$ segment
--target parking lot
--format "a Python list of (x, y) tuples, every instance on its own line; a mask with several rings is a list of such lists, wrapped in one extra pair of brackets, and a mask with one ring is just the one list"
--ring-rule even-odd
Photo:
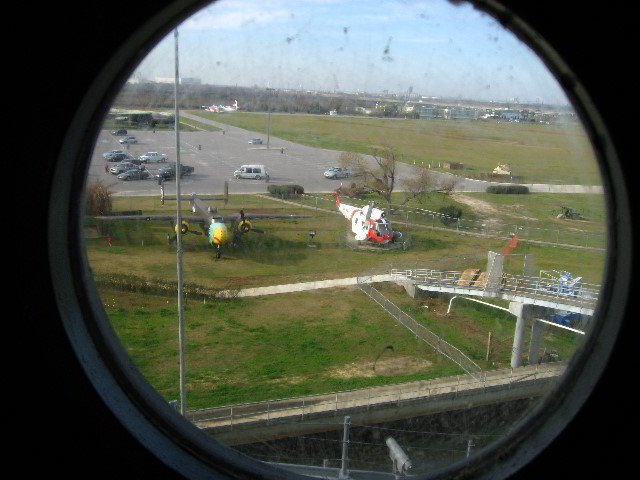
[[(270, 174), (270, 184), (300, 184), (309, 192), (322, 192), (334, 190), (343, 180), (325, 179), (323, 174), (326, 169), (338, 163), (339, 152), (303, 146), (271, 137), (267, 147), (267, 137), (261, 134), (219, 124), (225, 131), (207, 132), (180, 132), (180, 162), (195, 167), (195, 174), (181, 178), (181, 191), (205, 194), (223, 192), (225, 181), (229, 181), (230, 193), (249, 193), (266, 192), (267, 184), (264, 180), (234, 179), (233, 172), (243, 164), (264, 164)], [(98, 179), (107, 182), (116, 194), (139, 195), (154, 195), (159, 193), (157, 182), (151, 179), (125, 182), (119, 181), (115, 175), (105, 174), (103, 153), (113, 149), (123, 149), (136, 158), (150, 150), (167, 154), (169, 162), (176, 162), (176, 140), (174, 131), (162, 131), (130, 130), (129, 134), (136, 135), (138, 144), (119, 145), (119, 137), (111, 135), (110, 131), (103, 130), (98, 137), (89, 172), (89, 181)], [(162, 164), (149, 164), (145, 167), (153, 174)], [(168, 182), (165, 186), (165, 192), (170, 194), (174, 188), (175, 182)], [(249, 144), (252, 138), (262, 138), (263, 144)]]
[[(180, 162), (195, 168), (193, 175), (183, 177), (181, 184), (182, 192), (205, 194), (221, 194), (224, 189), (224, 182), (228, 180), (230, 193), (257, 193), (266, 192), (267, 186), (266, 180), (234, 179), (233, 172), (244, 164), (265, 165), (270, 176), (269, 183), (278, 184), (295, 184), (303, 186), (306, 192), (311, 193), (334, 191), (342, 183), (350, 182), (350, 179), (326, 179), (323, 174), (328, 168), (339, 164), (338, 160), (341, 152), (305, 146), (259, 133), (225, 125), (183, 112), (181, 118), (212, 124), (224, 130), (214, 131), (180, 132)], [(113, 176), (105, 175), (102, 153), (115, 149), (123, 149), (136, 158), (147, 152), (160, 152), (168, 155), (168, 162), (176, 162), (176, 144), (175, 131), (129, 130), (128, 134), (137, 136), (138, 143), (121, 145), (117, 136), (111, 135), (110, 131), (104, 130), (99, 135), (88, 174), (90, 181), (99, 179), (108, 182), (115, 194), (128, 195), (157, 195), (160, 189), (152, 176), (160, 165), (154, 164), (147, 165), (152, 177), (146, 180), (122, 182)], [(455, 178), (455, 191), (466, 192), (484, 192), (491, 182), (466, 179), (449, 174), (432, 171), (437, 182), (449, 182)], [(399, 162), (396, 171), (395, 191), (403, 191), (403, 179), (413, 177), (417, 167)], [(175, 190), (175, 182), (168, 182), (165, 186), (165, 192), (171, 195)], [(546, 185), (531, 185), (532, 191), (547, 191)], [(263, 140), (262, 144), (250, 143), (255, 137)]]

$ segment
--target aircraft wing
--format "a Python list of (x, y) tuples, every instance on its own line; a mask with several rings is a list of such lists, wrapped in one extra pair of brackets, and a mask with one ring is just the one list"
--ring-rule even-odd
[(257, 219), (275, 219), (279, 218), (283, 219), (304, 218), (310, 218), (310, 215), (290, 214), (281, 214), (259, 213), (241, 213), (243, 212), (229, 215), (224, 217), (224, 222), (231, 222), (240, 220), (243, 218), (248, 220)]
[[(110, 216), (94, 216), (90, 218), (101, 220), (107, 220), (111, 221), (116, 220), (132, 220), (155, 221), (176, 222), (176, 215), (112, 215)], [(181, 219), (186, 222), (198, 224), (206, 224), (206, 220), (201, 217), (191, 216), (182, 216)]]

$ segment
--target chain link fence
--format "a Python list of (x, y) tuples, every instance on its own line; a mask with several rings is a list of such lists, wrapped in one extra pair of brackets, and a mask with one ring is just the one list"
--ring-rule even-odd
[(389, 313), (393, 318), (412, 332), (419, 338), (424, 341), (439, 353), (445, 356), (461, 367), (465, 372), (475, 377), (479, 378), (482, 372), (481, 368), (461, 351), (433, 333), (404, 312), (368, 283), (365, 283), (369, 277), (358, 277), (358, 287)]
[[(605, 249), (607, 244), (607, 232), (591, 232), (577, 229), (543, 228), (515, 223), (502, 223), (479, 220), (471, 220), (454, 217), (425, 209), (393, 205), (390, 221), (397, 224), (414, 225), (435, 229), (442, 229), (464, 233), (471, 233), (493, 237), (508, 238), (515, 233), (521, 240), (525, 240), (589, 248)], [(335, 205), (335, 200), (315, 195), (303, 194), (295, 202), (317, 209), (332, 209)], [(358, 206), (365, 207), (367, 203), (354, 198), (344, 196), (340, 198), (348, 199), (349, 203)]]

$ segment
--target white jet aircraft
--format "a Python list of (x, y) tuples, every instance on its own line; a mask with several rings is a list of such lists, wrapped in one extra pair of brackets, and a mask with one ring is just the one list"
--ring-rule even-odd
[(203, 106), (204, 110), (206, 111), (218, 113), (230, 112), (234, 112), (238, 110), (238, 104), (237, 100), (235, 100), (233, 105), (229, 106), (219, 105)]

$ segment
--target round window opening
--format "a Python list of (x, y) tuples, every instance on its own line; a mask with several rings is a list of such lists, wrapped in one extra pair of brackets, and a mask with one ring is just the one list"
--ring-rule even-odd
[[(605, 360), (586, 355), (599, 338), (614, 338), (618, 322), (602, 323), (603, 315), (619, 319), (625, 302), (627, 269), (611, 251), (626, 251), (624, 226), (611, 220), (616, 173), (612, 153), (590, 141), (602, 128), (578, 88), (565, 92), (553, 75), (570, 75), (543, 44), (535, 44), (537, 54), (489, 14), (463, 2), (261, 2), (222, 0), (163, 30), (165, 37), (143, 47), (146, 57), (131, 64), (140, 48), (119, 53), (111, 68), (110, 102), (85, 115), (95, 127), (90, 147), (80, 154), (81, 174), (57, 183), (69, 201), (68, 215), (50, 221), (64, 223), (72, 244), (68, 267), (59, 269), (60, 287), (73, 280), (82, 327), (66, 325), (75, 348), (95, 360), (94, 383), (111, 398), (117, 415), (148, 445), (161, 445), (165, 460), (187, 476), (210, 470), (277, 477), (303, 475), (325, 478), (388, 478), (447, 475), (463, 466), (478, 474), (493, 468), (493, 479), (518, 467), (496, 466), (497, 452), (521, 465), (552, 439), (579, 407)], [(525, 40), (534, 36), (514, 18), (509, 25)]]

